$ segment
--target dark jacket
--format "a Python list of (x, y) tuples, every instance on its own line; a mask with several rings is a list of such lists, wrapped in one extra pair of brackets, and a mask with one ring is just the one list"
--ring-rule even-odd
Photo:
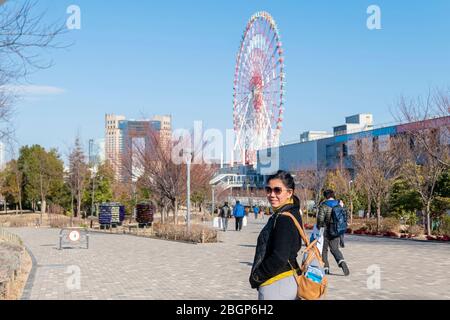
[(231, 218), (232, 214), (231, 216), (231, 208), (228, 206), (223, 206), (220, 210), (219, 217), (224, 218)]
[(330, 226), (331, 220), (332, 208), (340, 204), (338, 200), (327, 200), (323, 202), (322, 202), (319, 208), (317, 223), (318, 228), (325, 228), (325, 233), (324, 233), (329, 239), (329, 233), (328, 231)]
[(299, 199), (295, 198), (294, 204), (284, 206), (276, 211), (271, 217), (259, 236), (252, 270), (249, 281), (253, 289), (255, 289), (268, 280), (282, 273), (292, 270), (291, 265), (295, 268), (299, 268), (297, 260), (298, 252), (300, 251), (302, 243), (299, 232), (291, 218), (286, 216), (282, 216), (280, 213), (291, 212), (301, 225), (302, 221), (299, 211)]

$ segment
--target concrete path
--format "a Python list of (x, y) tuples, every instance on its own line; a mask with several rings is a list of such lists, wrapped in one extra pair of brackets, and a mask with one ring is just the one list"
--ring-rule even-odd
[[(90, 250), (82, 249), (57, 250), (59, 229), (10, 229), (21, 237), (32, 254), (34, 266), (22, 299), (50, 300), (55, 299), (156, 299), (223, 300), (257, 299), (257, 293), (249, 287), (248, 278), (253, 259), (256, 241), (264, 222), (251, 220), (247, 228), (240, 232), (230, 231), (226, 233), (220, 232), (221, 244), (195, 245), (123, 235), (91, 233)], [(352, 273), (350, 277), (343, 277), (342, 271), (332, 262), (332, 274), (329, 279), (330, 285), (327, 299), (450, 299), (450, 245), (390, 239), (347, 236), (344, 253)]]

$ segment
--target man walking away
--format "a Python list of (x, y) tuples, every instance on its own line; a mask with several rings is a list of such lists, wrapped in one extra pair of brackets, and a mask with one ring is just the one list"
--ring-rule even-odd
[(223, 231), (226, 232), (228, 228), (228, 220), (231, 216), (231, 209), (228, 204), (228, 202), (225, 202), (224, 206), (220, 209), (220, 217), (222, 220)]
[[(345, 209), (341, 207), (339, 201), (335, 200), (335, 195), (333, 190), (326, 190), (324, 193), (325, 201), (320, 204), (317, 223), (318, 228), (325, 228), (323, 252), (323, 259), (325, 266), (325, 271), (328, 275), (330, 272), (330, 267), (328, 259), (328, 250), (329, 248), (338, 265), (344, 272), (345, 276), (349, 276), (350, 272), (343, 255), (339, 248), (341, 239), (340, 235), (336, 235), (336, 227), (339, 222), (334, 221), (336, 217), (345, 213)], [(346, 216), (345, 218), (345, 224), (346, 222)]]
[(245, 215), (245, 209), (240, 203), (240, 201), (237, 201), (233, 211), (233, 216), (235, 217), (236, 221), (236, 231), (242, 231), (243, 219)]
[(254, 205), (253, 210), (255, 216), (255, 220), (259, 219), (258, 218), (258, 216), (260, 212), (260, 208), (258, 206), (255, 206)]

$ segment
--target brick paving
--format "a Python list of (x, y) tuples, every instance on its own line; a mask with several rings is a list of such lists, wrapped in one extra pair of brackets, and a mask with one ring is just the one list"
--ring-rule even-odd
[[(22, 299), (43, 300), (69, 299), (94, 300), (153, 299), (224, 300), (257, 299), (257, 293), (249, 287), (248, 278), (258, 235), (264, 223), (260, 221), (250, 220), (249, 225), (241, 232), (235, 232), (232, 227), (227, 233), (220, 232), (220, 243), (214, 244), (196, 245), (144, 238), (127, 235), (91, 233), (90, 249), (77, 249), (57, 250), (59, 229), (10, 229), (21, 237), (32, 255), (34, 265), (24, 292)], [(450, 299), (450, 245), (443, 243), (426, 243), (413, 241), (355, 236), (346, 236), (346, 247), (343, 251), (352, 273), (350, 277), (345, 277), (332, 259), (330, 285), (327, 299)], [(367, 288), (373, 276), (367, 269), (380, 270), (380, 287)], [(73, 270), (79, 270), (81, 275), (80, 288), (76, 287), (76, 282), (71, 282)]]

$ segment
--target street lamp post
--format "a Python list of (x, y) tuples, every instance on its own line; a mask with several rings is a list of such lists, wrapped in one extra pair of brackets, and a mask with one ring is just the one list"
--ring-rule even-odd
[(186, 160), (187, 168), (187, 227), (189, 233), (190, 231), (190, 216), (191, 212), (190, 193), (190, 170), (193, 153), (191, 152), (183, 151), (184, 156), (185, 155), (187, 154), (188, 155)]
[(90, 167), (91, 172), (92, 184), (92, 191), (91, 208), (91, 212), (89, 218), (87, 213), (85, 216), (85, 220), (90, 220), (90, 228), (94, 227), (93, 226), (93, 222), (92, 217), (94, 216), (95, 206), (95, 177), (97, 172), (96, 169), (95, 165), (93, 165), (91, 169)]
[(91, 209), (91, 218), (94, 214), (95, 208), (95, 183), (96, 169), (94, 165), (91, 170), (92, 176), (92, 192)]
[(92, 181), (93, 186), (92, 197), (91, 216), (91, 218), (94, 214), (95, 206), (95, 175), (94, 173), (92, 179), (93, 183)]
[(215, 188), (216, 187), (212, 186), (212, 215), (214, 215), (215, 211)]

